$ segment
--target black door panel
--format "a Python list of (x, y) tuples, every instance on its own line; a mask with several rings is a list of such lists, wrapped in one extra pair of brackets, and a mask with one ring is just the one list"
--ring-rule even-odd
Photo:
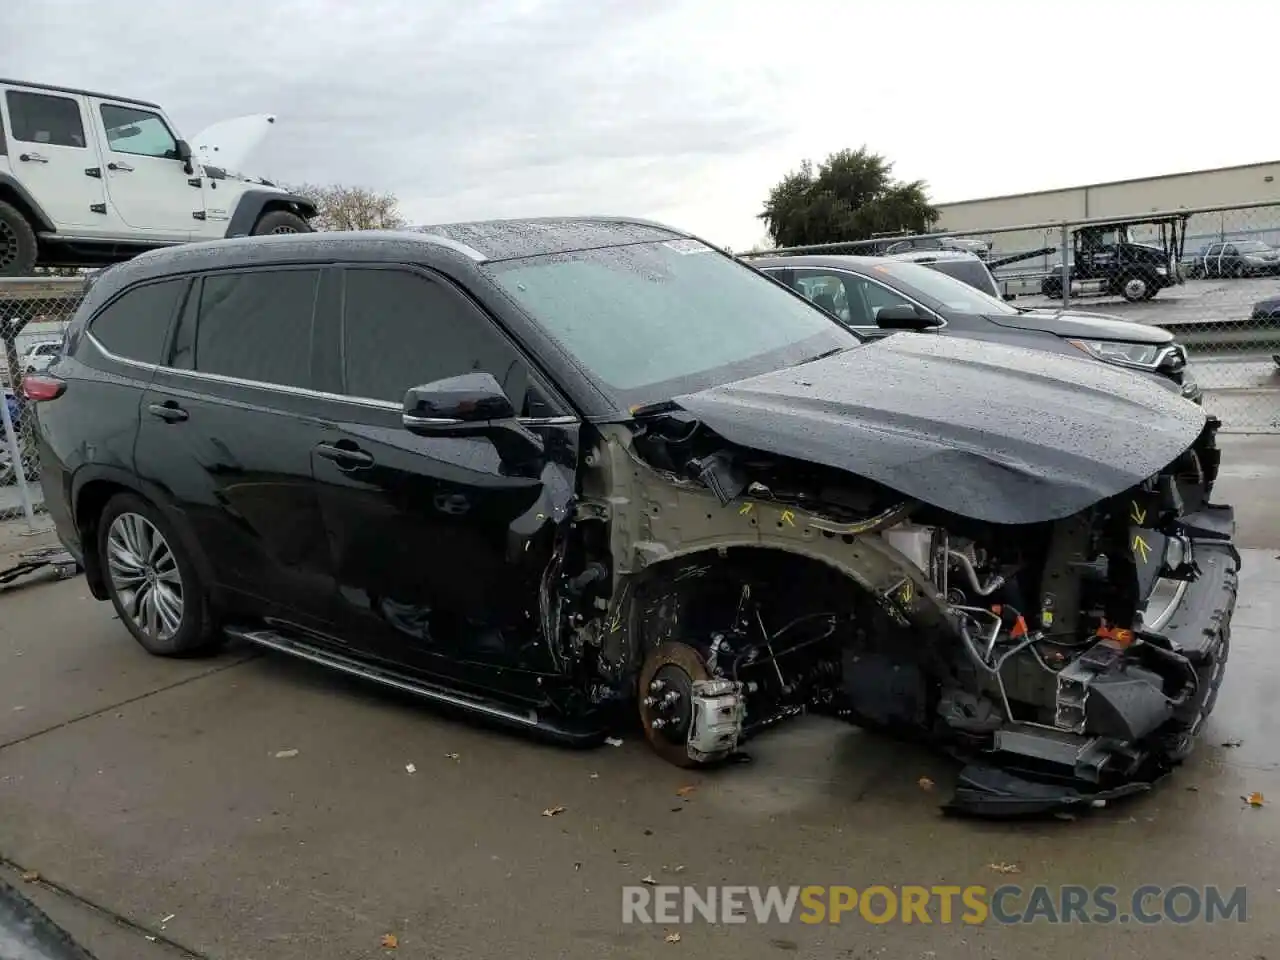
[[(403, 427), (401, 402), (407, 388), (478, 370), (494, 374), (524, 418), (563, 415), (566, 408), (532, 372), (526, 359), (482, 311), (456, 289), (432, 275), (407, 270), (347, 267), (343, 269), (342, 318), (319, 342), (339, 363), (337, 391), (351, 396), (332, 399), (324, 416), (329, 422), (311, 451), (311, 464), (329, 540), (336, 589), (334, 618), (343, 632), (373, 654), (478, 683), (517, 687), (554, 666), (541, 632), (537, 593), (574, 488), (578, 423), (574, 417), (530, 427), (543, 437), (547, 454), (540, 463), (505, 464), (493, 440), (485, 437), (419, 436)], [(335, 350), (324, 346), (330, 336), (342, 346)]]
[(274, 392), (268, 388), (216, 382), (161, 369), (144, 398), (144, 410), (184, 411), (185, 418), (173, 422), (168, 415), (143, 417), (136, 457), (140, 477), (162, 487), (191, 527), (204, 550), (210, 555), (221, 587), (253, 599), (262, 611), (320, 628), (327, 622), (327, 600), (332, 582), (322, 519), (310, 468), (310, 448), (321, 439), (321, 425), (312, 418), (308, 399)]
[[(531, 428), (543, 436), (554, 458), (537, 470), (513, 474), (501, 461), (493, 442), (485, 438), (419, 437), (402, 428), (398, 411), (355, 406), (351, 410), (365, 420), (337, 419), (313, 454), (312, 465), (328, 532), (340, 608), (335, 618), (374, 653), (393, 658), (405, 657), (428, 671), (448, 670), (440, 659), (540, 670), (551, 666), (537, 635), (536, 601), (539, 579), (548, 561), (555, 524), (562, 519), (571, 495), (577, 425)], [(327, 454), (326, 447), (366, 452), (374, 463), (351, 467)]]

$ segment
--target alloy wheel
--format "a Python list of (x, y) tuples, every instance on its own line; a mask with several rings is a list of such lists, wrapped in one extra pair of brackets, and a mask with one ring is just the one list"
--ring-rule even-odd
[(274, 235), (281, 234), (296, 234), (299, 232), (294, 226), (282, 225), (271, 230), (270, 234)]
[(136, 513), (122, 513), (114, 519), (108, 532), (107, 547), (108, 574), (121, 606), (138, 630), (155, 640), (166, 641), (173, 637), (182, 626), (184, 603), (184, 587), (175, 554), (159, 530), (146, 518)]
[(1134, 278), (1127, 280), (1124, 286), (1124, 293), (1130, 299), (1135, 300), (1139, 299), (1146, 293), (1147, 285), (1145, 281), (1139, 278)]

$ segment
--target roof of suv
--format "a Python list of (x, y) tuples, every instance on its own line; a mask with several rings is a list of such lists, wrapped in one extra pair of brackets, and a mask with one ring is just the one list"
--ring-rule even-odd
[(323, 232), (234, 238), (176, 245), (143, 253), (96, 275), (90, 287), (95, 299), (107, 299), (131, 283), (197, 271), (327, 260), (358, 260), (411, 263), (452, 259), (476, 264), (610, 246), (693, 238), (688, 234), (661, 224), (634, 219), (602, 217), (565, 217), (480, 221), (416, 227), (398, 231)]
[(0, 85), (82, 96), (86, 96), (149, 107), (156, 109), (163, 109), (158, 104), (148, 101), (111, 94), (80, 89), (5, 78), (0, 77)]

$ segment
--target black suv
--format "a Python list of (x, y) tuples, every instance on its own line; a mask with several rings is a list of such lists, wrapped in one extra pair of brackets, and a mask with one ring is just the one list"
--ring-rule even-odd
[[(64, 544), (82, 561), (93, 596), (111, 601), (135, 639), (157, 655), (195, 655), (232, 636), (572, 743), (593, 743), (629, 715), (661, 757), (689, 767), (727, 759), (752, 732), (806, 710), (913, 734), (975, 759), (957, 803), (973, 811), (1057, 807), (1142, 789), (1188, 749), (1221, 682), (1237, 569), (1231, 508), (1176, 494), (1188, 472), (1211, 484), (1218, 466), (1204, 412), (1143, 378), (1117, 376), (1104, 364), (1010, 346), (906, 333), (868, 345), (801, 296), (685, 233), (637, 221), (573, 219), (450, 225), (412, 233), (313, 234), (220, 241), (141, 255), (98, 276), (71, 323), (63, 356), (23, 384), (36, 407), (46, 500)], [(993, 765), (1039, 770), (1045, 784), (988, 774)]]

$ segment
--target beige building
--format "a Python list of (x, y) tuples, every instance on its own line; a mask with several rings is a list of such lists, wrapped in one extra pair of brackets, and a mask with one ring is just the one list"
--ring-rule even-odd
[[(1280, 246), (1280, 161), (1081, 186), (1055, 190), (971, 200), (937, 205), (941, 215), (938, 231), (974, 232), (992, 243), (994, 252), (1014, 252), (1059, 244), (1060, 230), (984, 233), (999, 227), (1096, 217), (1124, 217), (1153, 212), (1274, 200), (1278, 206), (1192, 216), (1187, 228), (1186, 255), (1215, 240), (1258, 239)], [(1142, 231), (1134, 228), (1135, 239), (1142, 239)]]

